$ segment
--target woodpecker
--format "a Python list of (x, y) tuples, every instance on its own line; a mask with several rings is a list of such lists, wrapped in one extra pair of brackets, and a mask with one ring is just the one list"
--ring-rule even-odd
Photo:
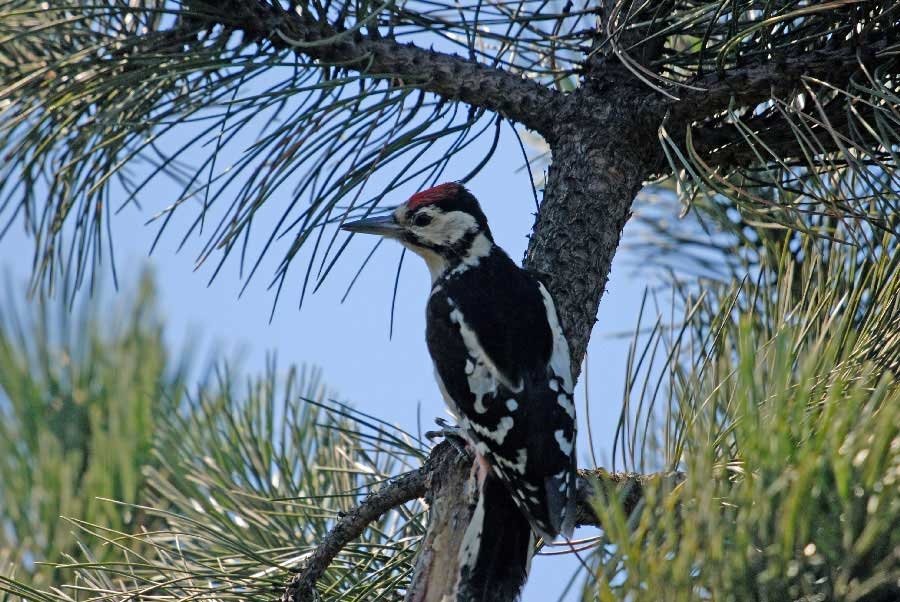
[[(524, 584), (535, 534), (548, 542), (560, 534), (570, 538), (575, 518), (575, 449), (576, 423), (569, 349), (550, 293), (533, 274), (517, 266), (495, 242), (485, 216), (476, 198), (460, 183), (446, 183), (415, 194), (388, 215), (344, 224), (342, 228), (350, 232), (375, 234), (394, 239), (424, 259), (433, 281), (426, 309), (426, 338), (440, 391), (476, 456), (483, 503), (493, 504), (495, 514), (509, 515), (501, 509), (505, 501), (488, 499), (486, 493), (495, 489), (512, 501), (506, 506), (519, 512), (524, 535), (513, 525), (499, 525), (494, 521), (509, 520), (504, 516), (486, 516), (492, 510), (478, 507), (485, 524), (471, 524), (465, 534), (462, 563), (477, 573), (475, 565), (509, 560), (511, 544), (529, 548), (513, 571), (520, 581), (515, 588)], [(490, 477), (498, 480), (505, 488), (481, 484)]]

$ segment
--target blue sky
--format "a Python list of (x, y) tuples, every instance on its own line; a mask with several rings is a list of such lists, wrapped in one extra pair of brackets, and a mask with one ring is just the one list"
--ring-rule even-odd
[[(212, 265), (194, 271), (194, 261), (204, 239), (192, 239), (179, 253), (175, 250), (193, 215), (188, 207), (177, 215), (151, 257), (147, 257), (158, 228), (145, 224), (151, 212), (174, 201), (180, 192), (161, 179), (140, 196), (145, 212), (129, 207), (113, 218), (117, 268), (123, 291), (133, 284), (142, 266), (149, 264), (155, 270), (170, 345), (176, 349), (198, 344), (205, 354), (240, 358), (246, 372), (261, 372), (267, 353), (276, 352), (281, 366), (293, 363), (321, 367), (324, 379), (336, 397), (415, 433), (420, 410), (424, 429), (432, 429), (434, 417), (447, 415), (433, 378), (431, 362), (424, 341), (424, 308), (431, 281), (420, 259), (407, 255), (401, 271), (392, 338), (388, 336), (393, 285), (401, 249), (394, 243), (381, 245), (344, 304), (339, 301), (358, 266), (375, 242), (369, 237), (356, 237), (322, 288), (298, 309), (295, 296), (283, 297), (270, 323), (273, 293), (266, 289), (266, 277), (255, 279), (239, 297), (242, 283), (233, 264), (227, 267), (208, 285)], [(592, 428), (598, 460), (607, 465), (622, 395), (628, 339), (612, 336), (633, 330), (645, 283), (625, 267), (620, 252), (603, 299), (588, 354)], [(489, 167), (467, 185), (482, 203), (498, 243), (517, 261), (522, 257), (533, 220), (533, 198), (518, 142), (506, 127)], [(578, 564), (572, 556), (536, 557), (523, 602), (554, 600)], [(18, 223), (0, 243), (0, 268), (24, 284), (29, 275), (33, 246)], [(579, 463), (590, 466), (584, 407), (586, 392), (581, 378), (576, 394), (579, 408)], [(462, 177), (465, 167), (455, 174), (452, 162), (446, 180)], [(463, 160), (478, 161), (478, 144)], [(175, 139), (187, 139), (188, 131), (175, 132)], [(300, 282), (288, 282), (296, 291)], [(390, 205), (406, 200), (396, 197)], [(281, 202), (277, 194), (270, 202)]]

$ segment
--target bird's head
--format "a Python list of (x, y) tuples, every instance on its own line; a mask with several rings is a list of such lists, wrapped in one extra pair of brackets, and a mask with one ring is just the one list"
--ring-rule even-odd
[(435, 280), (449, 268), (464, 262), (471, 262), (489, 253), (493, 244), (493, 239), (485, 216), (474, 196), (459, 183), (446, 183), (417, 193), (387, 216), (366, 219), (342, 225), (342, 229), (352, 232), (374, 234), (396, 239), (408, 248), (424, 258), (432, 275)]

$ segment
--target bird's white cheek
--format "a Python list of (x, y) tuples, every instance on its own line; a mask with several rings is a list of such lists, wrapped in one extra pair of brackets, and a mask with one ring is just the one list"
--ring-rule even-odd
[(445, 222), (441, 224), (425, 228), (414, 229), (413, 232), (419, 240), (428, 245), (435, 246), (447, 246), (454, 241), (454, 235)]
[(430, 227), (418, 233), (421, 238), (431, 244), (438, 246), (451, 246), (457, 243), (469, 233), (478, 229), (478, 225), (475, 219), (469, 214), (459, 211), (454, 211), (443, 215), (436, 216)]

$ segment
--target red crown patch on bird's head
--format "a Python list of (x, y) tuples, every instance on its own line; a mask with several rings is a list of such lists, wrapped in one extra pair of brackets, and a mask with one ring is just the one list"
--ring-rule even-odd
[(419, 207), (455, 197), (460, 191), (464, 189), (461, 184), (454, 182), (448, 182), (414, 194), (406, 203), (408, 209), (413, 210)]

